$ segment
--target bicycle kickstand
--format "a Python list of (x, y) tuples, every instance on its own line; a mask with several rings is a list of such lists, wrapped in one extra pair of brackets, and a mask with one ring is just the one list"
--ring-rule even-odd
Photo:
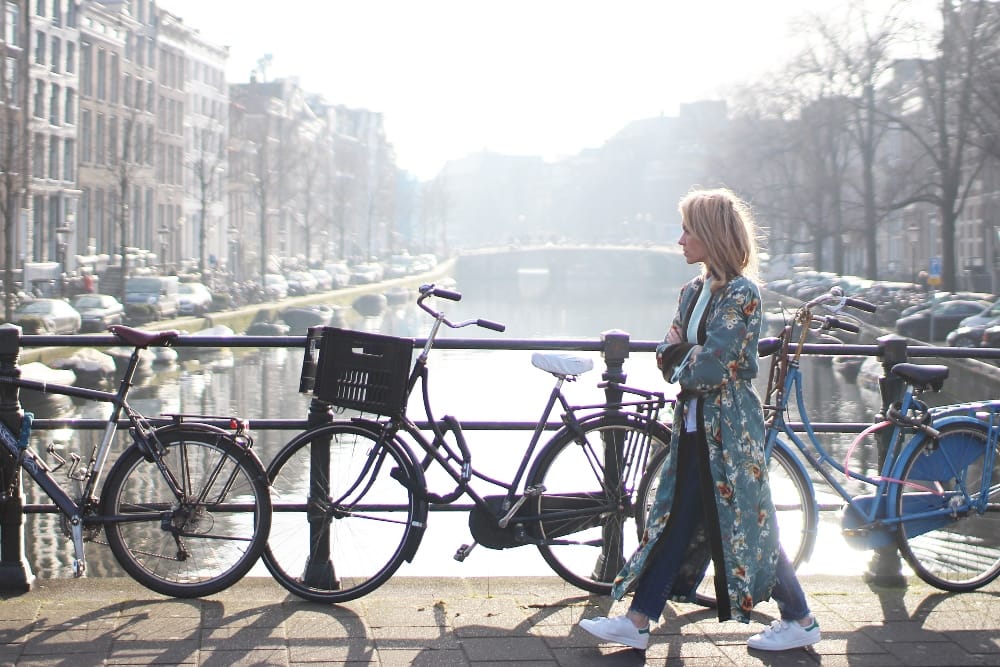
[(73, 563), (74, 577), (80, 577), (84, 576), (86, 569), (83, 535), (83, 522), (81, 517), (77, 516), (70, 517), (70, 527), (74, 549), (74, 558)]

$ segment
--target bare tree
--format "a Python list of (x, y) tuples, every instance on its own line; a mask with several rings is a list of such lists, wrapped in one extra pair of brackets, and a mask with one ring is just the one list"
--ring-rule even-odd
[(218, 200), (219, 187), (222, 182), (226, 164), (226, 145), (220, 136), (210, 137), (198, 133), (199, 147), (187, 163), (187, 167), (193, 176), (198, 195), (200, 222), (198, 243), (199, 253), (199, 271), (202, 281), (206, 281), (206, 250), (208, 231), (208, 214), (211, 204)]
[(282, 210), (296, 194), (290, 184), (295, 172), (297, 145), (293, 122), (286, 117), (266, 111), (258, 118), (251, 135), (256, 147), (254, 159), (254, 172), (251, 176), (251, 189), (258, 205), (259, 219), (259, 270), (262, 283), (265, 274), (272, 272), (269, 268), (270, 257), (269, 226), (276, 214), (280, 215)]
[(980, 55), (995, 48), (997, 33), (987, 18), (993, 3), (969, 2), (957, 5), (949, 0), (941, 0), (941, 31), (936, 58), (914, 61), (915, 75), (909, 82), (900, 82), (895, 109), (885, 115), (913, 143), (915, 160), (903, 159), (898, 165), (910, 175), (918, 178), (907, 194), (889, 205), (897, 209), (923, 202), (936, 208), (940, 224), (940, 239), (942, 251), (942, 290), (953, 291), (957, 288), (956, 227), (967, 198), (984, 164), (985, 153), (976, 147), (974, 98), (978, 87), (986, 84), (986, 75)]
[(129, 198), (135, 188), (139, 173), (147, 167), (147, 152), (152, 148), (143, 143), (144, 127), (138, 120), (139, 113), (137, 109), (130, 109), (121, 129), (120, 144), (113, 132), (110, 138), (108, 170), (113, 179), (118, 207), (116, 216), (118, 229), (121, 261), (121, 282), (118, 296), (122, 303), (126, 302), (126, 284), (128, 273), (128, 259), (129, 235), (132, 225), (132, 218), (130, 214)]
[[(324, 228), (329, 220), (329, 216), (324, 214), (323, 209), (328, 197), (321, 191), (321, 184), (331, 183), (331, 174), (334, 170), (332, 162), (332, 150), (329, 142), (321, 135), (305, 143), (302, 148), (302, 158), (299, 165), (298, 181), (300, 200), (305, 232), (305, 258), (307, 266), (312, 266), (312, 251), (316, 244), (315, 239), (323, 237)], [(325, 247), (321, 254), (325, 256)]]
[(878, 151), (890, 124), (879, 111), (876, 90), (890, 72), (893, 62), (893, 52), (912, 31), (912, 26), (904, 21), (903, 2), (895, 2), (878, 15), (872, 14), (863, 0), (851, 0), (835, 18), (812, 15), (803, 26), (813, 38), (797, 64), (801, 81), (805, 79), (850, 103), (850, 113), (845, 119), (842, 129), (851, 140), (858, 167), (855, 179), (848, 181), (861, 208), (860, 226), (848, 230), (864, 239), (865, 275), (873, 279), (879, 277), (877, 242), (878, 229), (885, 214), (885, 207), (879, 208), (877, 192)]

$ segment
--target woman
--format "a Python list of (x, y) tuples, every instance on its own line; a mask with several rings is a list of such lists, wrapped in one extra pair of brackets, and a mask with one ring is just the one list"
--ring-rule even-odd
[(579, 625), (597, 637), (643, 650), (648, 646), (650, 621), (658, 620), (668, 599), (691, 599), (709, 563), (713, 562), (719, 621), (735, 618), (746, 623), (755, 604), (774, 596), (782, 618), (748, 640), (749, 647), (764, 650), (782, 650), (811, 645), (820, 640), (820, 632), (789, 561), (780, 547), (763, 450), (764, 430), (762, 407), (752, 383), (758, 371), (757, 346), (762, 318), (760, 295), (756, 282), (756, 228), (747, 205), (727, 189), (693, 191), (681, 201), (682, 233), (679, 241), (688, 264), (702, 263), (704, 272), (683, 286), (677, 312), (663, 343), (657, 349), (657, 362), (667, 380), (680, 385), (670, 451), (666, 458), (642, 543), (618, 576), (612, 592), (616, 599), (634, 593), (628, 613), (620, 617), (585, 619)]

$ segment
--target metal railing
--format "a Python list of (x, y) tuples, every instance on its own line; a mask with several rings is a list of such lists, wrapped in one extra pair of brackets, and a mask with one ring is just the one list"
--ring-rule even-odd
[[(632, 341), (626, 332), (614, 330), (603, 333), (599, 338), (571, 339), (443, 339), (436, 341), (436, 349), (519, 351), (528, 350), (546, 350), (600, 352), (606, 363), (602, 379), (625, 383), (624, 363), (631, 353), (653, 353), (659, 341)], [(895, 398), (891, 384), (885, 380), (891, 367), (912, 358), (968, 359), (1000, 359), (1000, 349), (961, 348), (909, 345), (907, 339), (891, 334), (878, 338), (877, 344), (805, 344), (801, 353), (808, 355), (835, 355), (876, 356), (881, 358), (884, 372), (881, 384), (883, 409)], [(11, 583), (4, 581), (3, 571), (17, 572), (22, 561), (23, 514), (58, 512), (53, 504), (24, 504), (23, 498), (7, 496), (0, 504), (0, 589), (9, 588)], [(18, 375), (17, 363), (21, 348), (64, 347), (113, 347), (122, 344), (118, 338), (108, 335), (47, 336), (37, 335), (21, 336), (18, 329), (0, 329), (0, 375)], [(307, 336), (241, 336), (179, 336), (171, 345), (180, 348), (304, 348)], [(333, 418), (329, 405), (313, 399), (308, 414), (301, 419), (253, 419), (254, 430), (279, 430), (300, 431)], [(18, 394), (17, 387), (0, 384), (0, 418), (16, 433), (20, 425)], [(98, 419), (53, 418), (35, 420), (33, 429), (103, 429), (107, 422)], [(463, 421), (463, 429), (497, 431), (533, 430), (537, 425), (536, 421)], [(857, 433), (870, 426), (870, 422), (812, 422), (813, 431), (831, 433)], [(4, 450), (0, 456), (6, 479), (10, 479), (15, 464)], [(148, 420), (153, 424), (167, 424), (170, 419), (153, 417)], [(608, 401), (621, 400), (611, 387), (607, 396)], [(554, 430), (562, 426), (561, 422), (550, 422), (545, 429)], [(426, 341), (418, 338), (414, 340), (418, 349)], [(802, 423), (792, 423), (793, 429), (802, 430)], [(429, 425), (418, 421), (417, 425), (424, 430)], [(229, 421), (220, 421), (216, 425), (225, 427)]]

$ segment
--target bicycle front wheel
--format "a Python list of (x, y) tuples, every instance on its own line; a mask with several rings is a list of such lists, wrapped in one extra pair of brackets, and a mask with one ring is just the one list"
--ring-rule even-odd
[(420, 479), (407, 452), (392, 441), (381, 441), (377, 433), (354, 424), (334, 423), (300, 434), (281, 450), (268, 467), (274, 505), (273, 527), (262, 559), (276, 580), (291, 593), (314, 602), (341, 603), (366, 595), (388, 580), (405, 559), (413, 557), (426, 517), (426, 507), (403, 482)]
[(637, 546), (641, 531), (636, 524), (635, 491), (648, 463), (656, 452), (669, 446), (670, 431), (656, 422), (644, 422), (622, 415), (605, 417), (583, 426), (581, 434), (566, 433), (556, 436), (541, 452), (527, 479), (528, 486), (543, 485), (545, 490), (536, 500), (527, 504), (540, 520), (530, 522), (529, 531), (541, 541), (538, 548), (548, 565), (565, 581), (590, 592), (606, 594), (610, 592), (614, 578)]
[[(905, 462), (896, 507), (897, 517), (903, 519), (898, 534), (900, 551), (914, 571), (924, 582), (943, 590), (961, 592), (980, 588), (1000, 576), (1000, 453), (995, 443), (991, 453), (987, 428), (974, 425), (957, 424), (942, 428), (938, 441), (925, 439)], [(906, 516), (924, 512), (923, 518), (908, 520)]]
[(258, 559), (266, 543), (271, 520), (271, 504), (265, 472), (259, 460), (225, 433), (188, 429), (174, 429), (157, 435), (162, 447), (164, 472), (135, 445), (128, 448), (110, 472), (102, 496), (102, 513), (109, 518), (105, 531), (110, 549), (124, 570), (141, 584), (164, 595), (184, 598), (210, 595), (226, 589), (244, 576)]
[[(768, 461), (768, 476), (772, 499), (775, 508), (780, 542), (790, 561), (796, 568), (809, 557), (814, 546), (818, 520), (817, 506), (810, 492), (811, 487), (792, 453), (779, 441), (773, 449)], [(640, 514), (640, 527), (644, 529), (648, 513), (652, 506), (659, 484), (661, 469), (667, 453), (662, 451), (652, 460), (647, 474), (640, 485), (637, 502), (642, 510)], [(713, 608), (717, 606), (714, 578), (714, 569), (710, 561), (703, 579), (695, 592), (694, 601), (698, 604)]]

